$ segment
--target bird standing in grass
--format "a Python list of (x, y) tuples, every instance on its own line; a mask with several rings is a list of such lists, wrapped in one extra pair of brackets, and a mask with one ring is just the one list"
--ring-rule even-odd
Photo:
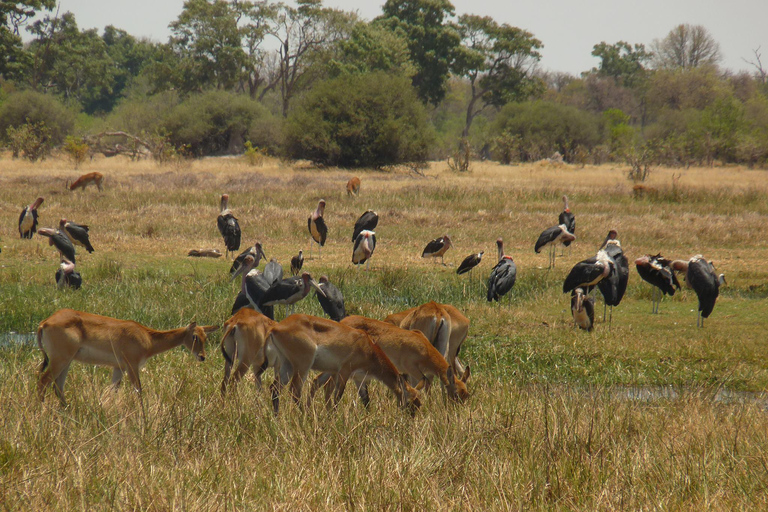
[(68, 287), (75, 289), (79, 289), (82, 284), (82, 278), (79, 272), (75, 271), (75, 264), (65, 258), (61, 259), (60, 267), (55, 274), (56, 283), (59, 288)]
[(334, 321), (340, 321), (347, 316), (346, 313), (343, 296), (340, 290), (329, 281), (328, 277), (324, 275), (319, 278), (319, 286), (323, 293), (316, 292), (316, 297), (324, 312)]
[[(575, 223), (575, 215), (571, 211), (569, 207), (568, 201), (568, 197), (565, 195), (563, 195), (564, 209), (559, 215), (558, 220), (558, 225), (565, 225), (568, 232), (575, 236), (576, 221)], [(563, 244), (564, 247), (569, 247), (572, 241), (564, 241)]]
[(237, 219), (228, 207), (228, 202), (229, 198), (228, 194), (222, 194), (220, 204), (220, 213), (217, 219), (217, 224), (219, 231), (223, 237), (226, 248), (225, 254), (225, 258), (228, 257), (229, 252), (233, 252), (239, 250), (241, 241), (241, 230)]
[(308, 219), (308, 229), (311, 236), (310, 243), (310, 259), (312, 259), (312, 246), (313, 242), (318, 243), (318, 256), (321, 257), (321, 247), (325, 245), (328, 229), (323, 217), (326, 204), (325, 200), (321, 199), (318, 203), (316, 210), (312, 213)]
[(260, 259), (262, 258), (266, 259), (266, 256), (264, 252), (261, 244), (257, 241), (254, 245), (248, 248), (239, 254), (234, 260), (230, 269), (230, 276), (234, 275), (234, 274), (243, 263), (246, 257), (249, 255), (253, 256), (255, 258), (255, 262), (254, 266), (258, 266)]
[(481, 263), (482, 258), (484, 254), (484, 251), (467, 256), (461, 263), (457, 269), (456, 273), (460, 275), (469, 272), (470, 274), (470, 281), (471, 279), (471, 273), (474, 268)]
[(548, 268), (554, 268), (556, 255), (556, 246), (562, 244), (562, 245), (569, 244), (575, 239), (575, 236), (569, 232), (565, 223), (545, 229), (541, 234), (535, 244), (535, 251), (538, 255), (544, 247), (549, 247), (549, 264)]
[(367, 271), (369, 268), (369, 262), (376, 246), (376, 235), (374, 231), (364, 230), (358, 234), (353, 247), (352, 263), (358, 266), (365, 262)]
[(582, 287), (578, 287), (571, 292), (571, 309), (573, 318), (576, 325), (580, 328), (589, 332), (593, 331), (594, 323), (594, 298), (587, 295)]
[(643, 280), (653, 285), (652, 298), (652, 313), (656, 315), (659, 311), (659, 306), (664, 294), (674, 296), (676, 289), (680, 290), (680, 284), (671, 266), (672, 260), (663, 258), (660, 253), (654, 256), (647, 254), (635, 260), (636, 269)]
[(85, 248), (90, 253), (94, 252), (94, 249), (91, 244), (89, 238), (89, 226), (75, 223), (66, 219), (61, 219), (59, 229), (68, 236), (71, 242), (75, 245), (79, 245)]
[(496, 242), (499, 259), (498, 262), (493, 268), (489, 278), (488, 285), (487, 299), (490, 303), (494, 300), (499, 301), (502, 296), (509, 292), (514, 285), (516, 280), (517, 269), (512, 257), (505, 254), (503, 247), (503, 240), (499, 237)]
[(705, 260), (701, 254), (692, 257), (687, 262), (678, 260), (672, 262), (672, 268), (677, 271), (684, 271), (687, 284), (693, 289), (697, 296), (698, 300), (698, 304), (697, 327), (704, 327), (704, 319), (709, 317), (713, 310), (717, 299), (719, 295), (719, 290), (720, 286), (726, 284), (724, 274), (717, 274), (712, 262)]
[(56, 247), (62, 257), (74, 264), (75, 262), (75, 248), (68, 236), (58, 229), (46, 228), (42, 228), (38, 230), (38, 235), (49, 237), (49, 244)]
[(291, 274), (295, 276), (299, 274), (303, 266), (304, 259), (302, 250), (299, 250), (299, 254), (291, 258)]
[(42, 197), (38, 197), (33, 203), (25, 207), (21, 212), (18, 223), (18, 228), (21, 239), (31, 239), (36, 231), (38, 223), (38, 214), (37, 210), (44, 200)]
[[(442, 237), (430, 241), (424, 249), (421, 256), (422, 258), (429, 257), (435, 258), (440, 257), (442, 265), (445, 265), (444, 260), (444, 255), (446, 251), (452, 247), (452, 242), (447, 234)], [(436, 259), (432, 260), (436, 262)]]

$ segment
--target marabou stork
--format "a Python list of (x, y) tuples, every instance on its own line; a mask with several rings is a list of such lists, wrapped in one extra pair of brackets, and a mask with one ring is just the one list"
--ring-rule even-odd
[(91, 244), (89, 238), (89, 226), (75, 223), (64, 218), (60, 219), (59, 230), (66, 234), (70, 240), (75, 245), (79, 245), (85, 248), (90, 253), (94, 252), (94, 249)]
[(467, 256), (461, 263), (457, 269), (456, 273), (460, 275), (469, 272), (470, 274), (470, 281), (472, 269), (481, 263), (482, 258), (484, 254), (484, 251), (481, 252)]
[(42, 197), (38, 197), (33, 203), (25, 207), (21, 212), (18, 223), (19, 234), (22, 239), (31, 239), (37, 230), (38, 220), (38, 214), (37, 210), (44, 200)]
[(664, 294), (674, 296), (676, 289), (680, 289), (680, 284), (671, 266), (672, 260), (663, 258), (660, 253), (654, 256), (647, 254), (635, 260), (636, 269), (641, 278), (653, 286), (652, 297), (652, 313), (656, 315), (659, 311), (659, 306)]
[(695, 255), (686, 262), (678, 260), (672, 262), (672, 268), (677, 271), (685, 271), (685, 278), (688, 285), (697, 293), (698, 305), (697, 327), (704, 327), (704, 319), (709, 317), (715, 305), (716, 300), (719, 295), (719, 286), (726, 284), (724, 274), (717, 274), (714, 267), (713, 263), (704, 259), (702, 255)]
[(320, 276), (319, 285), (324, 294), (315, 292), (315, 295), (323, 310), (331, 319), (338, 322), (347, 316), (344, 304), (344, 299), (340, 290), (328, 280), (328, 276)]
[(352, 263), (358, 266), (366, 262), (366, 269), (369, 269), (369, 261), (375, 249), (376, 243), (376, 237), (375, 232), (368, 230), (364, 230), (360, 232), (355, 240), (352, 257)]
[(354, 242), (361, 231), (366, 230), (370, 231), (374, 231), (377, 226), (379, 218), (376, 212), (372, 210), (368, 210), (364, 212), (356, 222), (353, 231), (352, 242)]
[(496, 242), (499, 258), (498, 262), (493, 268), (489, 278), (488, 285), (487, 299), (489, 303), (494, 300), (499, 301), (501, 296), (509, 292), (515, 283), (516, 279), (516, 266), (511, 256), (504, 254), (502, 238), (498, 238)]
[(573, 318), (576, 325), (580, 328), (589, 332), (593, 331), (594, 323), (594, 298), (587, 295), (582, 287), (576, 287), (571, 293), (571, 309)]
[(62, 257), (60, 267), (55, 273), (55, 277), (57, 285), (60, 288), (67, 286), (78, 290), (82, 284), (82, 278), (79, 272), (75, 271), (75, 264), (67, 259)]
[[(567, 231), (573, 235), (575, 235), (575, 226), (576, 228), (575, 218), (574, 214), (571, 212), (568, 203), (568, 199), (566, 195), (563, 195), (564, 209), (559, 215), (558, 220), (558, 225), (565, 224)], [(572, 241), (563, 242), (564, 247), (568, 247)]]
[(291, 258), (291, 274), (295, 276), (300, 272), (303, 266), (304, 259), (302, 250), (299, 250), (299, 254)]
[(600, 249), (595, 257), (585, 259), (573, 266), (565, 280), (563, 286), (563, 293), (567, 293), (571, 292), (578, 287), (582, 287), (588, 295), (598, 283), (609, 276), (615, 263), (605, 250)]
[(552, 268), (555, 266), (556, 248), (558, 244), (566, 245), (575, 240), (575, 236), (568, 231), (566, 224), (562, 224), (545, 229), (541, 234), (535, 244), (535, 251), (538, 255), (544, 247), (549, 247), (549, 264), (548, 268)]
[(233, 305), (232, 314), (234, 314), (240, 309), (244, 307), (249, 307), (263, 314), (271, 319), (274, 319), (274, 312), (273, 307), (260, 305), (266, 291), (270, 288), (271, 284), (259, 271), (253, 268), (258, 264), (259, 256), (255, 256), (251, 254), (247, 254), (243, 260), (243, 264), (233, 273), (231, 280), (234, 280), (238, 275), (243, 274), (242, 280), (241, 289)]
[(321, 258), (321, 247), (325, 245), (328, 229), (323, 217), (326, 203), (322, 198), (318, 203), (316, 210), (312, 213), (308, 219), (308, 229), (311, 236), (310, 243), (310, 259), (312, 259), (312, 245), (314, 241), (318, 244), (318, 253)]
[(269, 282), (270, 286), (275, 283), (283, 279), (284, 272), (282, 266), (278, 263), (276, 259), (272, 258), (265, 266), (263, 274), (265, 279)]
[(58, 229), (46, 228), (42, 228), (38, 230), (38, 234), (44, 236), (49, 237), (49, 245), (55, 246), (62, 256), (71, 262), (75, 264), (75, 248), (68, 236)]
[(228, 257), (229, 252), (239, 251), (241, 239), (241, 230), (237, 219), (228, 207), (228, 202), (229, 198), (228, 194), (222, 194), (220, 205), (220, 213), (217, 219), (217, 223), (219, 231), (223, 237), (226, 248), (225, 257)]
[(603, 320), (605, 320), (607, 306), (611, 306), (611, 315), (609, 321), (609, 326), (612, 319), (612, 308), (619, 305), (627, 288), (629, 273), (629, 263), (622, 249), (615, 230), (611, 230), (605, 240), (600, 250), (606, 253), (611, 262), (611, 271), (607, 279), (601, 280), (597, 285), (604, 298), (604, 315)]
[(429, 257), (435, 258), (440, 256), (442, 264), (445, 265), (444, 260), (444, 255), (447, 250), (452, 247), (452, 242), (447, 234), (442, 237), (430, 241), (423, 251), (421, 256), (422, 258)]
[(230, 269), (230, 276), (232, 276), (243, 263), (245, 259), (250, 253), (255, 259), (254, 267), (257, 267), (261, 258), (266, 259), (266, 255), (263, 251), (262, 245), (257, 240), (254, 245), (248, 248), (239, 254), (234, 260)]
[(309, 292), (311, 287), (314, 287), (320, 294), (324, 294), (324, 292), (317, 282), (311, 276), (308, 272), (304, 272), (301, 276), (293, 276), (279, 281), (273, 284), (265, 293), (259, 305), (272, 306), (280, 304), (291, 306), (291, 311), (288, 316), (294, 312), (294, 307), (295, 303), (304, 298)]

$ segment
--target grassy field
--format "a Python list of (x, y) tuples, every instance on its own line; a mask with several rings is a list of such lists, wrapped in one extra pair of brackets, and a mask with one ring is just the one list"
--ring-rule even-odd
[[(67, 382), (68, 409), (50, 396), (42, 405), (34, 398), (39, 352), (30, 343), (0, 345), (0, 509), (140, 509), (144, 510), (341, 509), (751, 509), (768, 507), (768, 443), (766, 335), (768, 296), (768, 241), (758, 234), (768, 218), (768, 174), (741, 168), (689, 169), (655, 169), (641, 198), (635, 196), (622, 168), (535, 164), (516, 167), (477, 162), (469, 173), (455, 174), (437, 162), (421, 178), (404, 171), (356, 172), (271, 162), (252, 168), (235, 159), (207, 159), (173, 167), (100, 158), (76, 171), (63, 159), (35, 165), (0, 158), (0, 332), (32, 333), (39, 322), (62, 306), (133, 320), (164, 330), (190, 322), (220, 324), (227, 319), (239, 285), (228, 280), (229, 261), (187, 258), (189, 248), (224, 247), (216, 226), (219, 196), (226, 191), (243, 230), (243, 247), (261, 240), (267, 255), (287, 265), (291, 256), (310, 248), (306, 220), (320, 198), (325, 198), (329, 239), (320, 258), (304, 261), (315, 277), (325, 274), (344, 292), (349, 313), (379, 318), (430, 300), (455, 304), (473, 322), (461, 358), (472, 366), (471, 400), (463, 406), (444, 405), (440, 391), (434, 389), (414, 419), (400, 411), (382, 386), (373, 390), (371, 410), (362, 409), (349, 391), (338, 411), (329, 413), (320, 403), (305, 413), (288, 405), (277, 419), (270, 412), (267, 394), (246, 383), (225, 401), (217, 394), (224, 361), (217, 348), (220, 333), (211, 334), (207, 361), (198, 364), (181, 348), (159, 356), (145, 367), (143, 401), (127, 388), (113, 394), (106, 369), (74, 364)], [(562, 282), (571, 265), (594, 254), (609, 229), (615, 228), (630, 261), (647, 252), (681, 259), (703, 253), (729, 281), (704, 329), (696, 329), (696, 295), (688, 289), (662, 301), (660, 315), (651, 315), (651, 289), (632, 268), (627, 295), (613, 313), (612, 328), (600, 321), (592, 334), (574, 330)], [(54, 288), (57, 254), (42, 236), (20, 241), (16, 227), (20, 210), (40, 195), (46, 198), (40, 209), (40, 227), (54, 227), (62, 217), (90, 225), (95, 254), (78, 251), (78, 269), (85, 283), (79, 292)], [(550, 271), (546, 254), (534, 254), (533, 245), (541, 230), (555, 224), (566, 192), (577, 221), (577, 240)], [(497, 236), (518, 265), (518, 283), (499, 305), (485, 301), (485, 281), (493, 265)], [(353, 269), (351, 235), (353, 222), (368, 207), (380, 213), (372, 271)], [(420, 259), (424, 244), (448, 232), (454, 241), (444, 266)], [(105, 191), (66, 192), (65, 180), (93, 170), (105, 174)], [(487, 254), (471, 281), (454, 270), (465, 255), (482, 250)], [(362, 179), (360, 198), (347, 199), (344, 184), (354, 173)], [(309, 296), (296, 311), (321, 315), (319, 305)]]

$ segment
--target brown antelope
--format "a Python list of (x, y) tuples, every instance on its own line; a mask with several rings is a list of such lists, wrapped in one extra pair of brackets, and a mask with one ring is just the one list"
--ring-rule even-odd
[[(341, 324), (366, 332), (371, 338), (385, 353), (401, 373), (407, 375), (412, 385), (418, 384), (416, 390), (424, 386), (429, 387), (432, 377), (438, 377), (442, 383), (449, 397), (455, 401), (465, 401), (469, 395), (464, 381), (455, 378), (453, 369), (422, 332), (415, 330), (408, 330), (395, 326), (390, 323), (358, 316), (349, 316), (341, 320)], [(360, 396), (367, 402), (367, 391)]]
[[(452, 305), (431, 302), (399, 313), (390, 314), (384, 321), (406, 329), (418, 329), (424, 334), (453, 367), (455, 375), (460, 376), (460, 380), (466, 383), (470, 373), (469, 367), (465, 368), (458, 358), (459, 351), (468, 334), (470, 320)], [(446, 338), (446, 327), (448, 333)]]
[(346, 183), (346, 188), (348, 197), (354, 196), (358, 196), (361, 182), (358, 177), (353, 177)]
[[(224, 332), (221, 343), (221, 350), (225, 360), (224, 376), (221, 386), (221, 393), (223, 397), (230, 382), (234, 387), (251, 367), (256, 379), (257, 386), (261, 388), (261, 374), (266, 367), (267, 360), (266, 347), (266, 340), (270, 330), (277, 323), (264, 315), (250, 308), (242, 308), (223, 324), (222, 328)], [(230, 373), (234, 365), (234, 373)]]
[(290, 381), (294, 402), (299, 403), (303, 385), (310, 369), (332, 374), (335, 386), (335, 403), (339, 402), (344, 392), (347, 381), (353, 374), (360, 373), (367, 379), (373, 378), (381, 381), (396, 395), (399, 404), (414, 414), (420, 405), (419, 392), (410, 386), (381, 348), (372, 342), (369, 336), (364, 332), (330, 320), (301, 314), (294, 314), (275, 325), (267, 339), (267, 344), (271, 344), (278, 359), (276, 377), (271, 387), (274, 412), (278, 414), (280, 390)]
[(103, 182), (104, 178), (102, 174), (98, 172), (91, 172), (81, 176), (70, 185), (69, 184), (69, 180), (67, 180), (67, 185), (69, 190), (73, 191), (79, 188), (85, 190), (88, 185), (94, 184), (98, 189), (101, 193), (103, 190)]
[(43, 353), (44, 360), (40, 368), (41, 375), (38, 384), (38, 396), (42, 402), (46, 389), (54, 381), (56, 393), (63, 405), (67, 405), (63, 393), (66, 376), (73, 359), (86, 363), (113, 367), (112, 384), (117, 389), (121, 383), (123, 375), (127, 373), (129, 379), (137, 391), (141, 393), (139, 371), (149, 358), (183, 344), (200, 361), (205, 360), (206, 333), (217, 330), (218, 326), (198, 326), (194, 321), (185, 327), (166, 331), (160, 331), (148, 328), (134, 321), (122, 320), (69, 309), (61, 309), (40, 323), (37, 332), (38, 345)]

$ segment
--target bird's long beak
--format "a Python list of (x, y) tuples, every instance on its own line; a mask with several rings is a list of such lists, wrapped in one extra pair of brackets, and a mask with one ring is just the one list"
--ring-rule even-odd
[(317, 291), (325, 297), (326, 295), (320, 286), (320, 285), (316, 280), (312, 279), (310, 279), (310, 283)]
[(244, 272), (245, 266), (246, 265), (240, 265), (239, 267), (232, 276), (230, 280), (231, 283), (233, 281)]
[(261, 247), (259, 247), (259, 253), (260, 257), (264, 259), (265, 261), (267, 260), (267, 256), (266, 255)]
[(41, 235), (49, 237), (53, 236), (55, 233), (54, 229), (48, 228), (41, 228), (39, 229), (38, 230), (38, 234)]

